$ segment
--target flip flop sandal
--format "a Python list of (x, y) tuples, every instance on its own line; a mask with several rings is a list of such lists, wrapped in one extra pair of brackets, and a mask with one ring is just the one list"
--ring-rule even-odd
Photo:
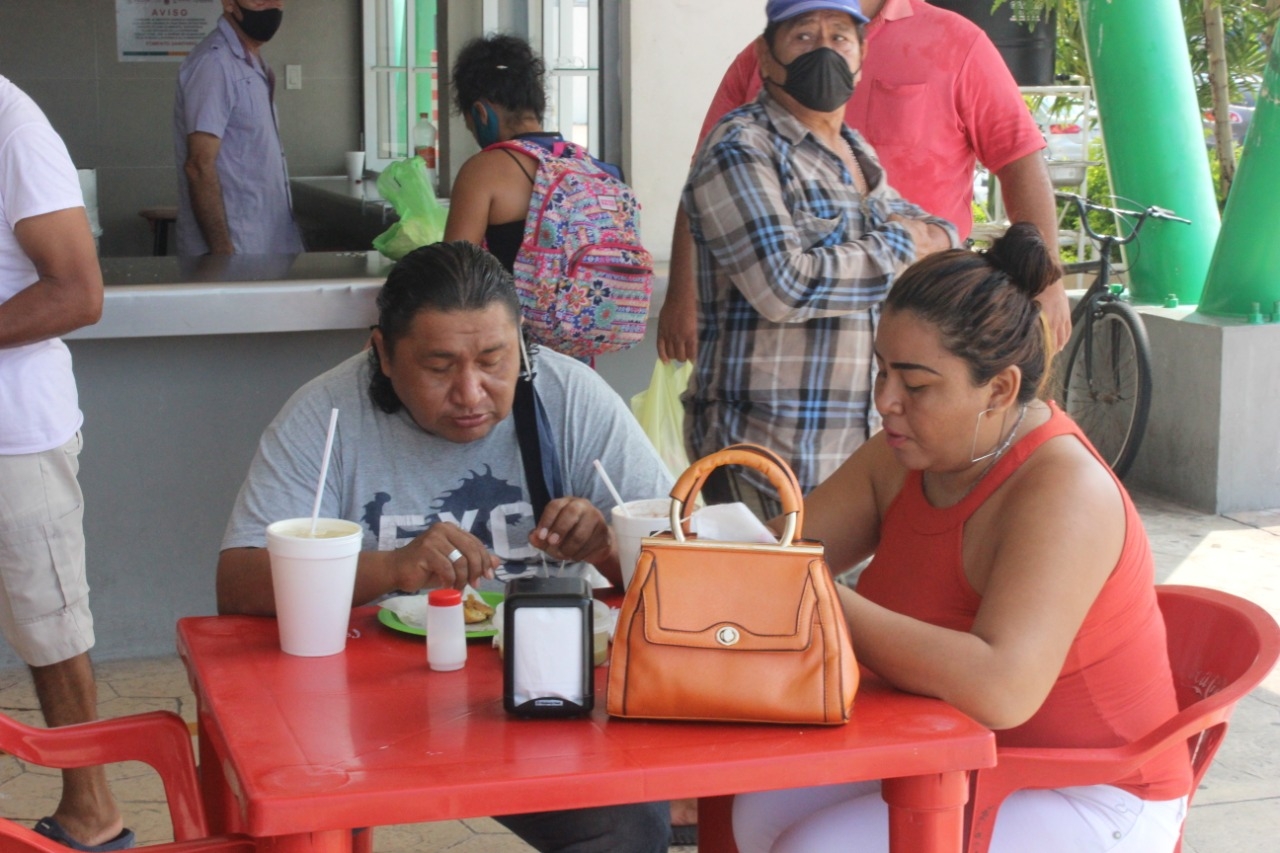
[(131, 849), (135, 846), (135, 836), (134, 832), (126, 828), (112, 839), (97, 845), (85, 845), (72, 838), (54, 817), (44, 817), (34, 827), (34, 831), (73, 850), (89, 853), (107, 853)]

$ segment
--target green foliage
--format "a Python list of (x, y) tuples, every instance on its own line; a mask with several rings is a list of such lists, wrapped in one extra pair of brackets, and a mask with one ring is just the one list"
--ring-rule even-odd
[[(1242, 103), (1244, 92), (1256, 92), (1268, 61), (1271, 41), (1275, 36), (1280, 15), (1280, 4), (1263, 0), (1221, 0), (1228, 71), (1228, 98), (1230, 103)], [(1056, 72), (1059, 79), (1092, 84), (1079, 12), (1080, 0), (992, 0), (992, 11), (1011, 2), (1018, 13), (1056, 14)], [(1179, 0), (1181, 7), (1198, 102), (1201, 110), (1212, 110), (1212, 94), (1208, 71), (1209, 62), (1204, 24), (1204, 10), (1207, 0)], [(1222, 195), (1217, 153), (1210, 153), (1210, 163), (1215, 186), (1218, 190), (1220, 207), (1225, 201)], [(1049, 111), (1059, 115), (1066, 106), (1056, 102)], [(1092, 169), (1090, 175), (1090, 198), (1101, 198), (1094, 191)], [(1102, 184), (1103, 193), (1109, 192)]]
[[(1226, 197), (1222, 192), (1220, 159), (1216, 147), (1208, 149), (1208, 154), (1210, 170), (1214, 186), (1218, 189), (1217, 194), (1217, 201), (1220, 212), (1224, 210), (1226, 201)], [(1235, 144), (1235, 154), (1238, 164), (1242, 153), (1243, 146)]]
[[(1265, 4), (1260, 2), (1237, 3), (1224, 0), (1221, 4), (1225, 35), (1226, 58), (1228, 69), (1228, 98), (1231, 103), (1242, 103), (1242, 93), (1247, 91), (1256, 93), (1258, 83), (1267, 63), (1269, 49), (1267, 42), (1276, 29), (1277, 12), (1266, 12)], [(1208, 59), (1203, 19), (1205, 0), (1181, 0), (1198, 100), (1202, 109), (1212, 109), (1212, 95), (1208, 72)]]

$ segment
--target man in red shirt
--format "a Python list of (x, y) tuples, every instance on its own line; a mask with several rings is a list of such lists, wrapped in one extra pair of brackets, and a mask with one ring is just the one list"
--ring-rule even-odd
[[(960, 16), (918, 0), (862, 0), (862, 12), (872, 20), (866, 29), (863, 74), (845, 111), (846, 124), (862, 133), (878, 153), (890, 182), (906, 199), (955, 224), (963, 240), (972, 228), (972, 179), (975, 162), (981, 161), (999, 179), (1009, 221), (1034, 221), (1051, 246), (1056, 244), (1057, 219), (1052, 186), (1041, 151), (1046, 145), (1005, 63), (986, 35), (975, 25)], [(677, 211), (667, 295), (659, 316), (658, 349), (662, 359), (693, 360), (698, 351), (692, 241), (683, 209)], [(709, 109), (700, 134), (700, 141), (725, 113), (753, 99), (762, 85), (753, 45), (748, 45), (727, 71)], [(1069, 307), (1061, 280), (1046, 290), (1039, 299), (1061, 348), (1070, 333)]]

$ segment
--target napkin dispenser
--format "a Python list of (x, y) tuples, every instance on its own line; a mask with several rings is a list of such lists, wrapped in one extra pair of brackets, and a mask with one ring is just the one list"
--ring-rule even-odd
[(580, 715), (591, 711), (594, 703), (594, 680), (592, 660), (593, 601), (588, 580), (578, 577), (529, 577), (513, 579), (507, 583), (503, 609), (504, 709), (514, 714), (533, 717), (556, 717)]

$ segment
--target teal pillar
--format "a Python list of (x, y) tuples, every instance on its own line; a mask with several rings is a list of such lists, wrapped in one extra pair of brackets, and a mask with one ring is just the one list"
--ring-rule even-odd
[(1179, 4), (1178, 0), (1080, 0), (1080, 13), (1098, 107), (1113, 190), (1130, 207), (1160, 206), (1192, 221), (1192, 226), (1160, 221), (1147, 222), (1137, 242), (1126, 250), (1130, 269), (1130, 292), (1135, 302), (1160, 303), (1174, 293), (1182, 304), (1199, 302), (1220, 224)]
[(1272, 322), (1280, 322), (1280, 150), (1280, 39), (1274, 39), (1264, 75), (1262, 89), (1245, 142), (1244, 151), (1228, 199), (1219, 237), (1198, 311), (1203, 314), (1257, 321), (1267, 317)]

